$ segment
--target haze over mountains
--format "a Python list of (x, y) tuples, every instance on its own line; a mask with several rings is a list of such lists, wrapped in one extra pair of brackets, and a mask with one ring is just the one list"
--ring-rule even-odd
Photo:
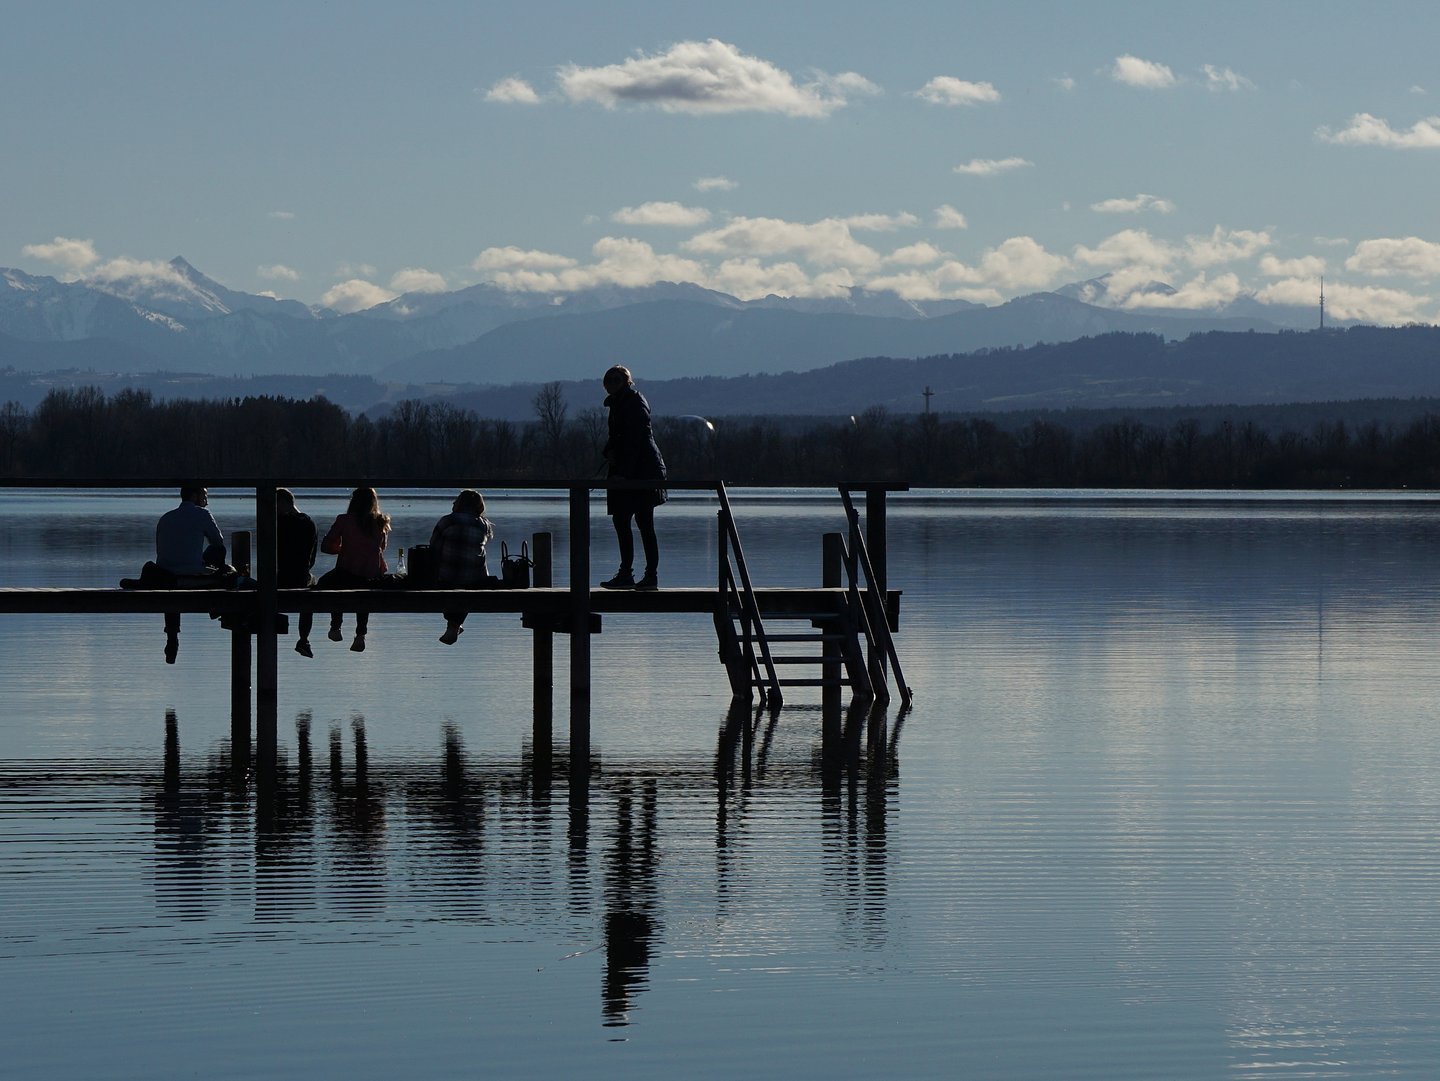
[(682, 282), (557, 294), (510, 292), (485, 284), (445, 293), (411, 293), (374, 308), (347, 314), (228, 289), (177, 257), (166, 275), (71, 282), (0, 269), (0, 366), (36, 372), (88, 367), (109, 372), (179, 371), (224, 376), (357, 374), (399, 384), (463, 383), (489, 386), (588, 378), (621, 359), (652, 380), (810, 371), (861, 357), (921, 357), (1075, 339), (1115, 332), (1150, 333), (1173, 339), (1208, 330), (1267, 331), (1315, 325), (1316, 312), (1239, 302), (1218, 313), (1169, 309), (1121, 311), (1086, 302), (1103, 293), (1094, 282), (1024, 296), (992, 308), (957, 300), (919, 301), (856, 289), (847, 296), (825, 299), (768, 297), (751, 302)]

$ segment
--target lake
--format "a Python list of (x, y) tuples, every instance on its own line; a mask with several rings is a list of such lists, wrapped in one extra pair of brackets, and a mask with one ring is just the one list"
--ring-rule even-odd
[[(228, 636), (204, 616), (186, 616), (178, 665), (164, 665), (161, 617), (0, 617), (0, 961), (4, 974), (0, 1058), (12, 1078), (734, 1078), (1202, 1079), (1432, 1077), (1440, 1054), (1440, 740), (1436, 503), (1404, 495), (926, 492), (891, 497), (890, 586), (904, 591), (897, 643), (915, 706), (847, 710), (843, 738), (826, 742), (818, 692), (793, 691), (776, 717), (733, 710), (708, 616), (609, 617), (593, 645), (593, 758), (588, 784), (567, 769), (563, 689), (557, 695), (557, 773), (546, 787), (530, 761), (530, 637), (515, 617), (471, 616), (456, 647), (439, 645), (440, 616), (375, 616), (364, 655), (316, 635), (313, 661), (280, 642), (280, 772), (272, 786), (237, 764), (229, 745)], [(6, 490), (0, 520), (0, 584), (109, 586), (140, 568), (170, 494)], [(739, 490), (734, 503), (756, 585), (818, 585), (821, 535), (845, 525), (834, 493)], [(715, 503), (694, 493), (661, 509), (662, 586), (714, 582)], [(557, 582), (564, 582), (566, 504), (538, 493), (496, 493), (488, 511), (512, 549), (537, 529), (556, 532)], [(423, 542), (453, 493), (381, 492), (399, 546)], [(214, 490), (211, 507), (226, 533), (253, 525), (253, 498)], [(297, 493), (322, 529), (344, 506), (343, 491)], [(595, 518), (594, 582), (614, 569), (610, 526)]]

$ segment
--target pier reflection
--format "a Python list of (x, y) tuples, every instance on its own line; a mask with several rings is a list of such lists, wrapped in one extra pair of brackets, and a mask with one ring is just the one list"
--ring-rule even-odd
[[(161, 774), (143, 784), (154, 815), (156, 900), (162, 911), (189, 920), (241, 914), (276, 931), (344, 921), (348, 934), (389, 935), (436, 921), (461, 921), (577, 946), (566, 959), (597, 955), (601, 1024), (616, 1029), (635, 1023), (657, 966), (665, 965), (666, 911), (684, 909), (686, 928), (705, 918), (712, 897), (716, 944), (758, 922), (770, 933), (787, 918), (804, 918), (760, 898), (821, 900), (843, 946), (867, 948), (884, 942), (888, 907), (889, 811), (898, 793), (898, 734), (904, 716), (859, 703), (839, 713), (789, 706), (779, 715), (740, 703), (723, 715), (713, 756), (590, 762), (577, 770), (559, 753), (538, 776), (533, 755), (483, 762), (469, 752), (460, 726), (443, 724), (434, 753), (372, 757), (369, 730), (381, 723), (361, 716), (324, 722), (302, 712), (267, 770), (223, 741), (202, 757), (182, 755), (182, 725), (174, 710), (166, 713)], [(766, 857), (777, 846), (807, 846), (817, 860), (779, 861)], [(316, 770), (316, 732), (326, 733), (328, 760)]]

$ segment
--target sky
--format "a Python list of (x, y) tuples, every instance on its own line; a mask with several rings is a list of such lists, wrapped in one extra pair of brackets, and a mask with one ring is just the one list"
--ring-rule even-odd
[[(1250, 294), (1267, 303), (1316, 304), (1322, 274), (1332, 316), (1385, 323), (1440, 322), (1440, 4), (1392, 2), (1140, 3), (804, 3), (507, 3), (254, 2), (238, 5), (0, 0), (0, 266), (95, 283), (165, 274), (177, 254), (226, 286), (354, 311), (407, 292), (450, 291), (481, 282), (554, 294), (598, 285), (690, 281), (742, 297), (837, 295), (854, 286), (987, 303), (1100, 277), (1093, 299), (1124, 307), (1210, 307)], [(1153, 280), (1175, 287), (1174, 297), (1142, 289)]]

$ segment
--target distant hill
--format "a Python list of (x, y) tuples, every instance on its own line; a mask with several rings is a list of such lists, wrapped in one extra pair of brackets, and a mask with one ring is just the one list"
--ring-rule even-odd
[[(1201, 332), (1176, 342), (1154, 333), (1110, 333), (1077, 341), (911, 358), (869, 357), (802, 372), (737, 376), (642, 380), (641, 386), (658, 415), (848, 415), (879, 405), (897, 414), (923, 411), (923, 389), (931, 388), (930, 409), (942, 412), (1148, 408), (1175, 405), (1262, 404), (1440, 396), (1440, 327), (1381, 328), (1358, 327), (1332, 331), (1261, 333)], [(536, 384), (456, 390), (447, 400), (486, 416), (530, 419)], [(562, 385), (572, 409), (598, 405), (601, 394), (593, 377)]]
[[(1339, 401), (1440, 396), (1440, 327), (1354, 328), (1320, 332), (1200, 332), (1177, 341), (1155, 333), (1112, 332), (1073, 341), (904, 358), (873, 356), (798, 372), (661, 378), (639, 369), (640, 383), (658, 414), (845, 416), (879, 405), (897, 414), (920, 413), (928, 386), (931, 410), (953, 413), (1095, 409)], [(56, 370), (30, 374), (10, 358), (27, 345), (0, 335), (0, 399), (34, 405), (50, 386), (97, 385), (111, 394), (125, 386), (141, 387), (161, 398), (278, 395), (303, 398), (322, 395), (350, 410), (379, 412), (404, 399), (445, 401), (490, 417), (522, 421), (533, 419), (533, 399), (544, 378), (504, 385), (380, 381), (359, 375), (221, 377), (206, 373), (123, 375), (102, 362), (115, 346), (93, 341), (45, 344)], [(576, 380), (558, 380), (573, 411), (599, 407), (603, 395), (592, 365)]]
[(508, 323), (463, 346), (420, 354), (381, 370), (381, 377), (416, 382), (446, 381), (503, 384), (529, 380), (594, 378), (613, 362), (622, 361), (649, 379), (775, 373), (810, 370), (862, 356), (916, 356), (1063, 341), (1112, 332), (1151, 333), (1174, 337), (1205, 330), (1277, 330), (1277, 326), (1258, 319), (1202, 319), (1107, 310), (1049, 293), (1037, 293), (994, 307), (977, 306), (931, 318), (891, 318), (840, 313), (819, 315), (780, 309), (756, 308), (734, 309), (683, 301), (659, 301), (586, 314)]

